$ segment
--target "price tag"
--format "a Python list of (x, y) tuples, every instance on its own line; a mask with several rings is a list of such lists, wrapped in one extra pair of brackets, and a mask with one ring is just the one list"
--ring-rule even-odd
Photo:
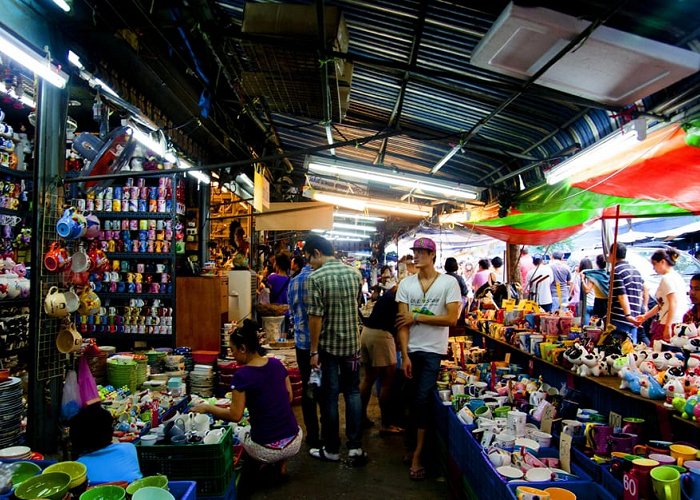
[(568, 434), (561, 434), (560, 439), (560, 464), (562, 469), (567, 472), (571, 472), (571, 456), (572, 436)]
[(609, 426), (613, 428), (614, 432), (618, 433), (621, 432), (622, 424), (622, 417), (621, 415), (611, 411), (609, 414)]
[(623, 500), (635, 500), (639, 499), (639, 484), (637, 478), (632, 474), (625, 472), (623, 476)]
[(553, 420), (554, 420), (555, 410), (554, 406), (550, 404), (547, 404), (542, 412), (541, 427), (542, 432), (551, 433)]
[(510, 364), (511, 354), (512, 353), (506, 353), (505, 356), (505, 362), (508, 366)]

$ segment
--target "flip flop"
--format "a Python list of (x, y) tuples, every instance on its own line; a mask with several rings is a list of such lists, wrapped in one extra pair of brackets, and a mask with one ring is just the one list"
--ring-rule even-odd
[(328, 454), (323, 447), (321, 448), (314, 448), (309, 450), (309, 454), (313, 457), (319, 459), (323, 461), (334, 462), (339, 462), (340, 459), (339, 454)]
[(416, 481), (420, 480), (424, 480), (426, 476), (426, 472), (423, 466), (420, 467), (416, 468), (417, 469), (411, 468), (409, 470), (409, 476), (411, 480), (415, 480)]

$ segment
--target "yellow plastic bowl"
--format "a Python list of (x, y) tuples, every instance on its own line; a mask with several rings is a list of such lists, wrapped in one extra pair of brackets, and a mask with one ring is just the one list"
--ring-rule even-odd
[(48, 466), (44, 471), (44, 473), (57, 472), (62, 472), (67, 474), (72, 478), (68, 489), (72, 489), (80, 485), (86, 481), (87, 477), (87, 467), (82, 463), (74, 461), (64, 461), (66, 462), (61, 462)]

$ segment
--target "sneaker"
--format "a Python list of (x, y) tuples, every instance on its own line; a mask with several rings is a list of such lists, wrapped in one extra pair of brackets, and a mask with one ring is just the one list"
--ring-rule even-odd
[(341, 459), (339, 453), (330, 453), (326, 451), (324, 447), (319, 448), (313, 448), (309, 450), (309, 454), (313, 457), (323, 461), (337, 462)]
[(350, 449), (348, 453), (348, 464), (354, 467), (366, 465), (368, 458), (367, 453), (361, 448), (356, 448), (354, 449)]

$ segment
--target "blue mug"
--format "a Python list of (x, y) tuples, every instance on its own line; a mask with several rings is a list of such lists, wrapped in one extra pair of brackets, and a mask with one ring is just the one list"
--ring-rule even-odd
[(126, 289), (126, 283), (122, 282), (119, 282), (117, 285), (117, 292), (120, 293), (124, 293)]
[(67, 239), (71, 239), (79, 237), (81, 230), (81, 228), (77, 221), (74, 220), (73, 215), (77, 210), (73, 207), (69, 207), (64, 212), (60, 219), (57, 221), (56, 228), (57, 234), (62, 238)]

